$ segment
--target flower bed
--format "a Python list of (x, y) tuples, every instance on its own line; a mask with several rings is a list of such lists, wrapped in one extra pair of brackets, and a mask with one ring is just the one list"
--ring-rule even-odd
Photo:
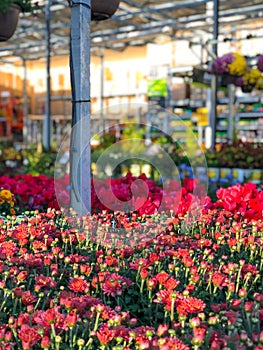
[[(217, 202), (206, 201), (206, 205), (194, 212), (181, 211), (177, 214), (155, 214), (150, 216), (136, 212), (125, 213), (104, 211), (93, 215), (80, 217), (64, 210), (49, 209), (45, 212), (36, 211), (17, 216), (11, 216), (0, 219), (0, 350), (23, 349), (75, 349), (79, 350), (98, 349), (118, 350), (143, 349), (162, 350), (233, 349), (243, 350), (250, 349), (263, 350), (263, 276), (262, 272), (263, 264), (263, 194), (253, 183), (217, 190)], [(37, 199), (41, 194), (34, 187), (47, 188), (48, 182), (41, 186), (40, 180), (51, 181), (43, 177), (31, 186), (31, 196), (24, 198), (29, 201), (35, 190)], [(10, 180), (5, 183), (18, 190), (21, 184), (16, 184)]]
[[(153, 181), (149, 180), (143, 175), (135, 177), (129, 173), (126, 177), (110, 180), (114, 198), (109, 190), (109, 180), (102, 181), (98, 180), (93, 180), (92, 193), (92, 207), (94, 212), (111, 209), (113, 205), (117, 210), (123, 210), (129, 200), (131, 204), (131, 209), (138, 208), (139, 215), (156, 213), (161, 203), (163, 211), (177, 210), (184, 214), (193, 202), (201, 202), (197, 197), (192, 195), (195, 183), (195, 179), (184, 179), (183, 182), (184, 187), (181, 188), (181, 184), (175, 181), (171, 181), (168, 188), (165, 193), (162, 188), (156, 185)], [(69, 200), (70, 196), (69, 185), (69, 176), (65, 176), (54, 183), (54, 179), (43, 176), (21, 175), (13, 177), (4, 176), (0, 177), (0, 188), (3, 187), (13, 193), (15, 197), (17, 205), (17, 211), (32, 210), (36, 209), (41, 210), (45, 210), (49, 208), (69, 207)], [(148, 190), (146, 192), (142, 182), (147, 185)], [(117, 209), (116, 207), (116, 196), (119, 200)], [(101, 201), (100, 198), (104, 198), (105, 202)]]

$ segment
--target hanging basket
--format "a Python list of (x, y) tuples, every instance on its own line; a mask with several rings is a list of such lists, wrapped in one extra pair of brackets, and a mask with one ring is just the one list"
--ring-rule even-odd
[(253, 92), (252, 91), (254, 87), (254, 85), (245, 85), (241, 86), (241, 88), (242, 92), (247, 93)]
[(194, 83), (198, 83), (203, 84), (207, 86), (210, 86), (211, 84), (211, 75), (210, 73), (206, 68), (198, 66), (196, 66), (193, 68), (193, 72), (192, 79)]
[(120, 0), (91, 0), (91, 20), (99, 21), (108, 19), (109, 18), (115, 13), (118, 8)]
[(238, 76), (224, 73), (221, 76), (221, 84), (222, 86), (226, 86), (230, 84), (235, 84), (238, 78), (239, 78)]
[(6, 12), (2, 13), (1, 11), (0, 14), (0, 41), (6, 41), (12, 37), (16, 29), (19, 17), (20, 11), (21, 13), (21, 8), (17, 5), (12, 3)]

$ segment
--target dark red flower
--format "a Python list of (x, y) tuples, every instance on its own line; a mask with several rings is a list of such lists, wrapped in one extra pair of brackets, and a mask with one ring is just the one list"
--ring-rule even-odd
[(36, 329), (27, 325), (23, 324), (18, 332), (18, 336), (22, 343), (22, 346), (23, 350), (30, 350), (41, 338), (41, 337)]
[(22, 297), (21, 295), (22, 303), (27, 306), (30, 305), (34, 304), (37, 300), (37, 297), (30, 293), (32, 292), (29, 291), (24, 291), (26, 292), (22, 292)]
[(102, 289), (105, 294), (113, 296), (120, 295), (122, 294), (124, 289), (128, 287), (132, 284), (131, 280), (127, 278), (122, 276), (115, 273), (114, 273), (107, 276), (104, 283), (103, 284)]

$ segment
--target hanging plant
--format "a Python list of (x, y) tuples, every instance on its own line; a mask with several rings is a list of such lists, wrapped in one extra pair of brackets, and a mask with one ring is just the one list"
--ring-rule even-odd
[(37, 10), (38, 6), (37, 3), (30, 0), (1, 0), (0, 3), (0, 13), (6, 13), (12, 4), (19, 6), (21, 12), (33, 12), (36, 8)]
[(12, 37), (16, 29), (18, 23), (19, 17), (20, 12), (32, 12), (38, 7), (36, 3), (34, 3), (30, 0), (1, 0), (0, 3), (0, 41), (6, 41)]
[(216, 74), (222, 74), (226, 73), (231, 75), (240, 76), (244, 75), (246, 73), (247, 69), (247, 63), (245, 58), (241, 54), (235, 53), (229, 53), (217, 58), (212, 62), (211, 69), (211, 73)]
[(246, 72), (243, 76), (238, 78), (236, 82), (236, 86), (240, 86), (243, 92), (251, 92), (261, 78), (261, 73), (259, 70), (255, 68), (252, 68)]
[(19, 17), (21, 10), (19, 6), (15, 4), (11, 4), (11, 6), (4, 12), (0, 12), (0, 41), (6, 41), (13, 36), (14, 33), (16, 29)]
[(263, 55), (259, 55), (257, 62), (257, 66), (258, 70), (261, 70), (259, 71), (263, 72)]

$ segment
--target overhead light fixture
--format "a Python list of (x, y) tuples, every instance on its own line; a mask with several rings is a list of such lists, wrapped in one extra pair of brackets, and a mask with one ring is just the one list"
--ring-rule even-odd
[(172, 41), (170, 40), (172, 40), (170, 36), (166, 35), (157, 35), (154, 40), (154, 43), (159, 44), (164, 44), (170, 42)]
[(244, 15), (234, 15), (236, 16), (224, 17), (220, 18), (220, 22), (221, 24), (224, 23), (237, 22), (238, 20), (238, 22), (246, 19), (246, 16)]
[(0, 57), (2, 57), (12, 55), (12, 52), (6, 50), (4, 51), (0, 51)]

